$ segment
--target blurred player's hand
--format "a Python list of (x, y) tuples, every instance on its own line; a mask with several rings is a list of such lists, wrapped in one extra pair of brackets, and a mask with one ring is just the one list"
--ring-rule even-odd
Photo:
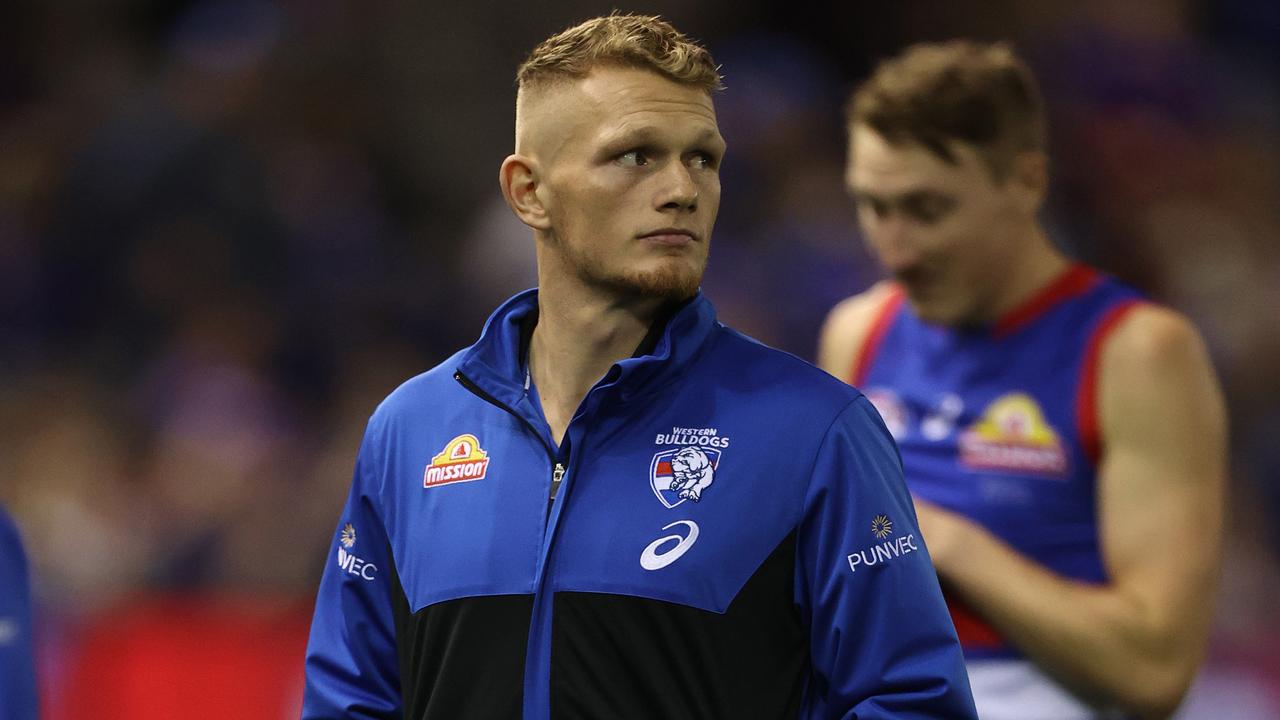
[(920, 529), (935, 567), (940, 575), (946, 576), (948, 571), (963, 553), (966, 547), (972, 547), (974, 541), (986, 531), (982, 527), (963, 516), (932, 503), (913, 496), (913, 500), (919, 521)]

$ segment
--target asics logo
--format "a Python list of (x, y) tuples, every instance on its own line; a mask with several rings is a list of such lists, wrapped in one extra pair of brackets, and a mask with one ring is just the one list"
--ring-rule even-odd
[[(683, 525), (687, 527), (688, 531), (687, 535), (673, 534), (664, 536), (652, 542), (645, 548), (640, 557), (640, 564), (646, 570), (652, 571), (661, 569), (676, 561), (690, 549), (698, 538), (699, 530), (697, 524), (690, 520), (679, 520), (665, 526), (661, 530), (668, 530), (678, 525)], [(661, 547), (673, 541), (677, 543), (660, 552)]]

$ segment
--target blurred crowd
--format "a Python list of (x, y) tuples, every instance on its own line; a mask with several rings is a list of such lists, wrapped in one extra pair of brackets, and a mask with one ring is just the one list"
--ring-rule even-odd
[[(499, 300), (534, 283), (532, 240), (500, 200), (495, 173), (513, 143), (514, 68), (538, 39), (610, 6), (573, 0), (549, 4), (302, 1), (10, 0), (0, 13), (0, 499), (17, 518), (33, 562), (47, 685), (56, 688), (80, 631), (142, 598), (188, 594), (310, 601), (326, 556), (364, 422), (386, 392), (470, 342)], [(1045, 217), (1061, 245), (1193, 317), (1208, 340), (1230, 404), (1233, 447), (1232, 501), (1217, 622), (1204, 707), (1269, 708), (1280, 706), (1280, 361), (1280, 7), (1266, 0), (1031, 1), (742, 4), (715, 0), (695, 4), (652, 2), (626, 8), (661, 13), (710, 46), (726, 77), (717, 105), (729, 152), (723, 168), (724, 199), (704, 289), (729, 325), (809, 359), (826, 309), (880, 277), (860, 243), (843, 183), (842, 100), (877, 59), (911, 42), (963, 36), (1010, 40), (1034, 64), (1050, 106), (1054, 193)]]

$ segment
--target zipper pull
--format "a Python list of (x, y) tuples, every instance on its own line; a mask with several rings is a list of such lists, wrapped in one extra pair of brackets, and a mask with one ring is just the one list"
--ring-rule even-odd
[(566, 469), (562, 463), (557, 462), (553, 470), (552, 481), (550, 492), (550, 500), (554, 502), (560, 485)]

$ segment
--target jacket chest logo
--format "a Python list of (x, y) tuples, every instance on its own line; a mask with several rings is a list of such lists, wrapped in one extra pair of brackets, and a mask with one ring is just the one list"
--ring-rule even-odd
[(679, 445), (683, 447), (660, 451), (653, 456), (650, 469), (650, 485), (659, 501), (668, 508), (674, 508), (687, 500), (697, 503), (715, 481), (715, 476), (723, 451), (729, 444), (729, 438), (719, 434), (715, 428), (691, 428), (673, 427), (672, 432), (657, 434), (655, 445)]
[(424, 473), (423, 488), (430, 488), (449, 484), (474, 481), (484, 479), (489, 463), (488, 453), (481, 448), (478, 440), (473, 434), (462, 434), (449, 441), (441, 452), (434, 456), (426, 467)]

